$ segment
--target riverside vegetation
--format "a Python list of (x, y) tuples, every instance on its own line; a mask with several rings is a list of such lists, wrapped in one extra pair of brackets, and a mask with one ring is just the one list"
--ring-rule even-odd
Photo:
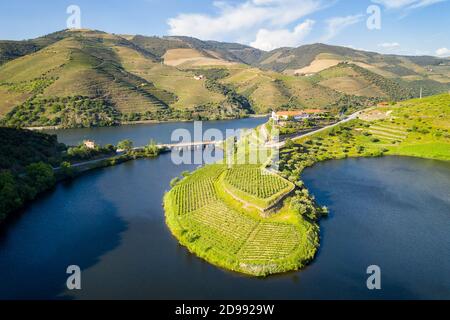
[[(190, 251), (209, 262), (223, 268), (255, 276), (262, 276), (299, 269), (312, 260), (319, 246), (319, 219), (328, 214), (328, 209), (319, 207), (302, 182), (301, 175), (304, 169), (321, 161), (351, 157), (376, 157), (386, 155), (403, 155), (450, 161), (450, 94), (412, 100), (374, 108), (363, 113), (359, 118), (296, 141), (288, 140), (280, 152), (279, 175), (265, 169), (271, 158), (260, 160), (259, 165), (243, 165), (236, 161), (236, 154), (229, 165), (219, 164), (208, 165), (173, 181), (171, 190), (165, 195), (164, 202), (167, 224), (175, 237)], [(249, 143), (252, 134), (240, 140), (234, 148), (238, 150)], [(269, 121), (267, 129), (273, 129)], [(271, 207), (278, 200), (278, 206)]]
[[(82, 144), (70, 147), (58, 142), (56, 136), (25, 130), (0, 127), (0, 141), (2, 145), (0, 152), (0, 223), (12, 213), (36, 198), (39, 194), (53, 188), (58, 181), (73, 178), (85, 171), (119, 164), (134, 159), (146, 157), (156, 157), (162, 151), (153, 140), (145, 147), (138, 149), (133, 149), (132, 142), (126, 140), (119, 143), (117, 147), (110, 145), (89, 148)], [(122, 153), (116, 153), (116, 149), (122, 149)]]
[(282, 175), (300, 178), (302, 171), (318, 162), (335, 159), (342, 159), (350, 157), (377, 157), (385, 155), (392, 155), (409, 156), (450, 161), (450, 94), (443, 94), (422, 99), (416, 99), (374, 109), (363, 114), (357, 119), (309, 137), (302, 138), (295, 141), (289, 141), (281, 152), (279, 165)]

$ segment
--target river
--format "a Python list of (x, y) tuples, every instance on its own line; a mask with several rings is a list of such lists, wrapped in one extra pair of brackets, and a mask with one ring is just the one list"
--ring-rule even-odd
[[(322, 245), (316, 260), (304, 270), (262, 279), (257, 279), (221, 270), (192, 255), (173, 238), (165, 225), (161, 198), (169, 188), (170, 180), (185, 170), (195, 170), (195, 165), (176, 166), (170, 160), (170, 154), (164, 154), (157, 158), (134, 161), (88, 173), (71, 182), (62, 183), (26, 208), (12, 220), (0, 228), (0, 299), (30, 298), (71, 299), (222, 299), (339, 299), (450, 298), (450, 195), (450, 164), (445, 162), (399, 157), (389, 157), (373, 159), (351, 159), (321, 163), (305, 171), (304, 181), (320, 203), (330, 208), (330, 217), (321, 221)], [(102, 143), (113, 143), (123, 138), (134, 137), (136, 144), (154, 138), (162, 142), (161, 136), (148, 136), (149, 131), (163, 134), (165, 124), (137, 127), (57, 132), (63, 142), (76, 142), (81, 138), (90, 138)], [(82, 268), (82, 291), (65, 291), (66, 267), (75, 264)], [(377, 264), (381, 269), (381, 290), (369, 291), (366, 286), (366, 267)], [(258, 125), (263, 119), (244, 119), (220, 124), (232, 128)]]
[[(192, 122), (165, 122), (167, 123), (144, 124), (122, 125), (124, 126), (76, 129), (56, 130), (48, 130), (43, 131), (50, 134), (57, 134), (60, 142), (70, 145), (76, 145), (84, 140), (91, 139), (97, 143), (102, 145), (107, 144), (117, 144), (120, 140), (129, 139), (133, 141), (135, 146), (143, 146), (148, 144), (151, 139), (163, 144), (177, 142), (171, 140), (171, 136), (174, 131), (178, 129), (184, 129), (190, 131), (193, 142), (200, 139), (194, 139), (194, 126)], [(203, 133), (210, 129), (217, 129), (221, 131), (223, 136), (226, 137), (226, 130), (233, 130), (253, 128), (268, 121), (266, 117), (259, 117), (257, 118), (246, 118), (234, 120), (207, 121), (201, 122)]]

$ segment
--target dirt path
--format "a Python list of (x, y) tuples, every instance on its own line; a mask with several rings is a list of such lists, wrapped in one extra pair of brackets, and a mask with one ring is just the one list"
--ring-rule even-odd
[(243, 204), (243, 208), (246, 209), (247, 209), (250, 207), (252, 207), (256, 209), (262, 213), (263, 211), (264, 213), (264, 208), (262, 208), (241, 198), (236, 195), (231, 191), (222, 183), (222, 187), (226, 193), (232, 197), (235, 200)]

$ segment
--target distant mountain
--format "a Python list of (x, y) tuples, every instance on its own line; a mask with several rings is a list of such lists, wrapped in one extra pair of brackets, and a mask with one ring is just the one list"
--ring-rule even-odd
[(35, 39), (23, 41), (0, 41), (0, 112), (3, 124), (15, 126), (46, 126), (79, 127), (113, 125), (126, 121), (184, 119), (218, 119), (240, 117), (252, 113), (264, 113), (270, 110), (308, 107), (347, 110), (384, 100), (400, 100), (418, 96), (421, 89), (425, 96), (450, 90), (450, 60), (431, 57), (414, 57), (387, 55), (322, 44), (307, 45), (296, 48), (284, 48), (266, 52), (241, 44), (204, 41), (188, 37), (150, 37), (138, 35), (118, 35), (92, 30), (65, 30)]
[(62, 32), (57, 32), (41, 37), (35, 39), (22, 41), (7, 41), (9, 40), (0, 41), (0, 65), (1, 65), (11, 60), (33, 53), (46, 47), (66, 37), (68, 33)]
[(223, 59), (224, 60), (247, 64), (251, 65), (252, 64), (257, 63), (264, 53), (263, 51), (256, 49), (252, 47), (235, 43), (228, 43), (213, 41), (202, 41), (198, 39), (190, 37), (173, 36), (160, 38), (158, 37), (149, 37), (137, 35), (138, 36), (124, 36), (132, 42), (161, 58), (165, 55), (168, 50), (177, 49), (195, 49), (206, 57)]
[[(385, 55), (377, 53), (351, 49), (346, 47), (333, 46), (324, 44), (314, 44), (301, 46), (297, 48), (281, 48), (264, 54), (258, 62), (258, 66), (280, 72), (289, 73), (301, 72), (312, 73), (318, 72), (326, 68), (344, 61), (351, 62), (370, 69), (384, 76), (391, 77), (418, 76), (425, 77), (431, 77), (439, 75), (449, 76), (449, 72), (450, 60), (445, 58), (439, 58), (428, 56), (411, 56)], [(438, 69), (432, 71), (433, 67)], [(443, 66), (447, 68), (439, 68)]]

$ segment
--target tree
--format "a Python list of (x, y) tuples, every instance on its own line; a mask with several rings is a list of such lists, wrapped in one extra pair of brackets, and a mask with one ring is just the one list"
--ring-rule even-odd
[(155, 157), (159, 155), (160, 151), (159, 147), (157, 146), (156, 141), (152, 140), (151, 140), (147, 146), (145, 146), (144, 151), (146, 156), (149, 157)]
[(129, 152), (133, 149), (133, 143), (132, 141), (127, 139), (128, 140), (123, 140), (118, 143), (117, 145), (117, 149), (119, 150), (123, 150), (128, 153)]
[(287, 139), (285, 143), (285, 148), (287, 149), (291, 149), (291, 148), (295, 147), (295, 143), (290, 139)]
[(7, 214), (21, 206), (23, 202), (18, 188), (17, 183), (13, 175), (8, 169), (4, 171), (0, 171), (0, 221), (5, 218)]
[(69, 162), (62, 162), (60, 166), (60, 173), (63, 177), (72, 178), (73, 178), (75, 174), (75, 170), (71, 165)]
[(191, 174), (191, 172), (189, 171), (183, 171), (182, 174), (183, 177), (189, 177)]
[(37, 195), (36, 194), (46, 190), (54, 185), (56, 181), (55, 180), (53, 169), (49, 164), (41, 162), (31, 164), (26, 167), (26, 181), (30, 188), (30, 193), (31, 191), (30, 197), (33, 198)]

